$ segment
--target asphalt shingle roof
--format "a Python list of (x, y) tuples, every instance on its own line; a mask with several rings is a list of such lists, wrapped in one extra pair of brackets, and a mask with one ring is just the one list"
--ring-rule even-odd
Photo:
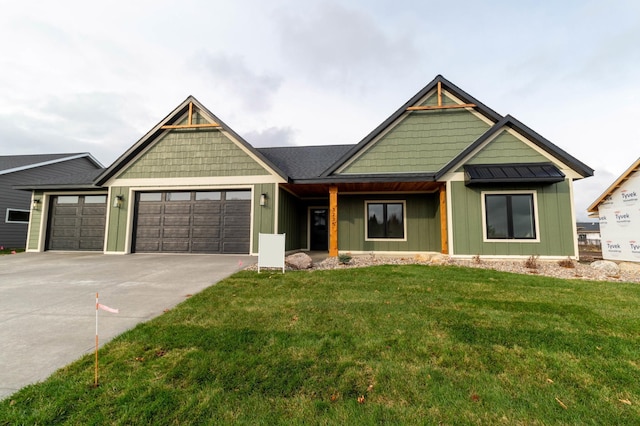
[(30, 166), (74, 156), (82, 155), (82, 153), (61, 153), (59, 154), (46, 154), (24, 155), (14, 155), (0, 156), (0, 172), (23, 167)]
[(293, 180), (317, 178), (336, 161), (346, 153), (350, 149), (355, 145), (325, 145), (323, 146), (294, 146), (263, 148), (257, 148), (257, 150), (279, 168)]

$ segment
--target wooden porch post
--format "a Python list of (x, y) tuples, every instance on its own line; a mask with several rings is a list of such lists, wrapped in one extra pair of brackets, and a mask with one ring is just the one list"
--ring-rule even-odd
[(337, 257), (338, 255), (338, 190), (337, 186), (333, 185), (329, 187), (329, 257)]
[(439, 208), (440, 214), (440, 221), (441, 243), (441, 254), (448, 254), (448, 238), (447, 215), (447, 209), (446, 184), (441, 184), (439, 191), (439, 198), (440, 204)]

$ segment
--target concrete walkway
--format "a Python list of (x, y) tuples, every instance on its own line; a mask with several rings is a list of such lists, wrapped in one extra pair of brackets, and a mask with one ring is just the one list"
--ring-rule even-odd
[(26, 385), (44, 380), (58, 369), (95, 349), (95, 294), (99, 293), (101, 303), (120, 310), (119, 315), (99, 311), (99, 332), (101, 345), (138, 324), (161, 314), (184, 300), (188, 295), (196, 293), (256, 261), (255, 257), (239, 255), (183, 255), (161, 254), (110, 255), (87, 253), (64, 253), (46, 252), (0, 256), (0, 399), (4, 399)]

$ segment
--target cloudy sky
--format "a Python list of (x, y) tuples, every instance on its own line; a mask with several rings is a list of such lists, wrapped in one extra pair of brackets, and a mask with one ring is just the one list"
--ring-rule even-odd
[(89, 152), (107, 166), (191, 94), (255, 146), (308, 145), (356, 143), (439, 73), (502, 115), (512, 115), (597, 171), (595, 176), (575, 183), (578, 218), (585, 218), (584, 209), (640, 155), (640, 3), (635, 0), (581, 1), (455, 1), (363, 0), (341, 1), (307, 0), (232, 1), (196, 0), (32, 1), (24, 2), (0, 0), (0, 155), (65, 152)]

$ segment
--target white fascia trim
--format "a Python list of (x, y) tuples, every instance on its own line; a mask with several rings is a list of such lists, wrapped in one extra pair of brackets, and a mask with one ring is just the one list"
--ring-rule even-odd
[(46, 161), (13, 168), (0, 171), (0, 175), (12, 173), (16, 172), (35, 168), (54, 164), (76, 159), (87, 157), (102, 169), (104, 167), (101, 163), (90, 154), (88, 153), (83, 153), (79, 154)]
[(446, 196), (447, 222), (448, 244), (448, 249), (449, 255), (454, 255), (455, 252), (454, 241), (453, 211), (452, 204), (452, 185), (451, 181), (446, 181)]
[(188, 186), (195, 188), (201, 186), (208, 186), (215, 185), (219, 186), (248, 185), (268, 183), (286, 183), (282, 178), (271, 175), (257, 175), (255, 176), (233, 176), (211, 177), (196, 177), (174, 178), (115, 179), (109, 182), (108, 186), (137, 187), (154, 187), (158, 188), (165, 187)]

